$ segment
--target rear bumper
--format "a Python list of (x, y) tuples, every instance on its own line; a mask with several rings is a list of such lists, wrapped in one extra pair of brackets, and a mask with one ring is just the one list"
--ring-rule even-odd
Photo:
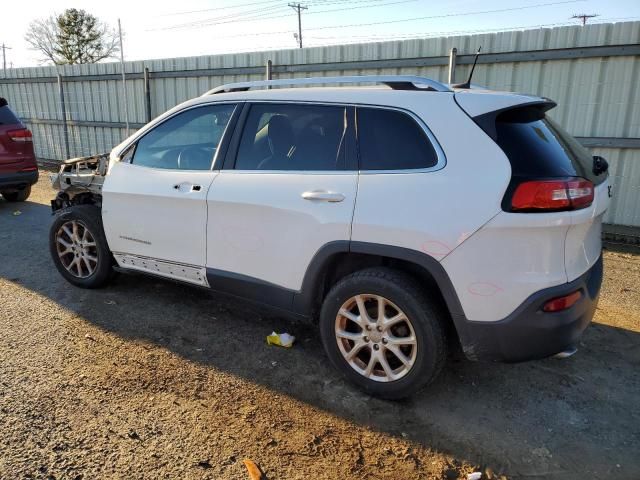
[[(592, 319), (596, 308), (603, 275), (603, 261), (601, 255), (597, 262), (584, 274), (570, 283), (542, 290), (532, 295), (510, 315), (501, 321), (493, 322), (470, 321), (463, 317), (454, 318), (459, 337), (465, 354), (469, 359), (510, 362), (517, 362), (545, 358), (563, 351), (576, 343)], [(580, 289), (583, 297), (568, 310), (551, 313), (543, 312), (542, 307), (548, 300), (571, 293)]]
[(0, 173), (0, 189), (4, 190), (11, 189), (22, 189), (37, 182), (39, 177), (38, 169), (33, 171), (6, 173)]

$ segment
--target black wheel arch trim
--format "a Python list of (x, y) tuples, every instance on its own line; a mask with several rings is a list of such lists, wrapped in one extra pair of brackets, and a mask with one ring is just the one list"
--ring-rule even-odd
[(416, 250), (407, 248), (366, 242), (352, 241), (350, 251), (354, 253), (359, 253), (375, 255), (403, 260), (421, 267), (429, 273), (439, 288), (450, 314), (452, 315), (464, 315), (460, 301), (452, 283), (444, 268), (439, 261), (429, 255)]
[(210, 286), (213, 290), (249, 300), (300, 316), (308, 317), (313, 315), (318, 291), (323, 281), (323, 272), (335, 255), (347, 253), (365, 254), (407, 261), (424, 269), (436, 282), (453, 319), (464, 317), (463, 310), (450, 278), (440, 263), (432, 257), (419, 251), (406, 248), (366, 242), (342, 240), (329, 242), (318, 249), (307, 268), (299, 291), (287, 288), (252, 277), (207, 267), (207, 278)]
[(334, 255), (345, 253), (351, 253), (364, 254), (406, 261), (414, 264), (422, 268), (434, 279), (440, 290), (450, 314), (454, 317), (465, 316), (461, 304), (451, 281), (443, 266), (434, 258), (424, 253), (407, 248), (367, 242), (345, 241), (331, 241), (318, 250), (311, 261), (304, 276), (301, 290), (294, 294), (293, 310), (297, 313), (307, 316), (312, 313), (314, 305), (314, 299), (322, 281), (322, 274)]

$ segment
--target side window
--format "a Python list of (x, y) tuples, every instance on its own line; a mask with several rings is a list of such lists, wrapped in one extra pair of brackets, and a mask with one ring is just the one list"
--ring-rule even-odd
[(418, 123), (408, 114), (392, 110), (358, 107), (357, 112), (357, 130), (360, 159), (360, 170), (395, 170), (428, 168), (436, 165), (438, 160), (436, 152), (428, 137)]
[(157, 126), (137, 141), (131, 164), (155, 168), (191, 170), (210, 170), (216, 150), (235, 107), (230, 103), (220, 105), (211, 105), (193, 108), (178, 114)]
[(312, 170), (321, 171), (346, 169), (345, 140), (347, 124), (345, 107), (285, 104), (254, 104), (250, 108), (239, 145), (235, 166), (235, 170)]

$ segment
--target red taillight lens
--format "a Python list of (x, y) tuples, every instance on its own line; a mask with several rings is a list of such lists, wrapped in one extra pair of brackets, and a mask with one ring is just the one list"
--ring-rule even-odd
[(594, 187), (592, 182), (578, 177), (566, 180), (553, 180), (527, 181), (518, 185), (513, 195), (511, 205), (513, 211), (573, 210), (588, 207), (594, 200)]
[(577, 179), (572, 181), (567, 182), (567, 191), (573, 207), (575, 209), (584, 208), (590, 206), (594, 199), (594, 186), (592, 182), (582, 179)]
[(10, 139), (16, 142), (32, 142), (32, 132), (28, 129), (25, 128), (21, 129), (11, 130), (6, 133)]
[(580, 299), (583, 294), (579, 290), (568, 295), (561, 297), (555, 298), (546, 302), (543, 307), (543, 311), (548, 312), (555, 312), (565, 310), (573, 306)]

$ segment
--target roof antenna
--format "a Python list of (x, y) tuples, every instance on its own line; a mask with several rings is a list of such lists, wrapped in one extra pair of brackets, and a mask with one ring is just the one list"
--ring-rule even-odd
[(452, 85), (452, 87), (462, 89), (470, 89), (471, 87), (471, 81), (481, 50), (481, 46), (480, 46), (477, 51), (475, 57), (467, 82)]

